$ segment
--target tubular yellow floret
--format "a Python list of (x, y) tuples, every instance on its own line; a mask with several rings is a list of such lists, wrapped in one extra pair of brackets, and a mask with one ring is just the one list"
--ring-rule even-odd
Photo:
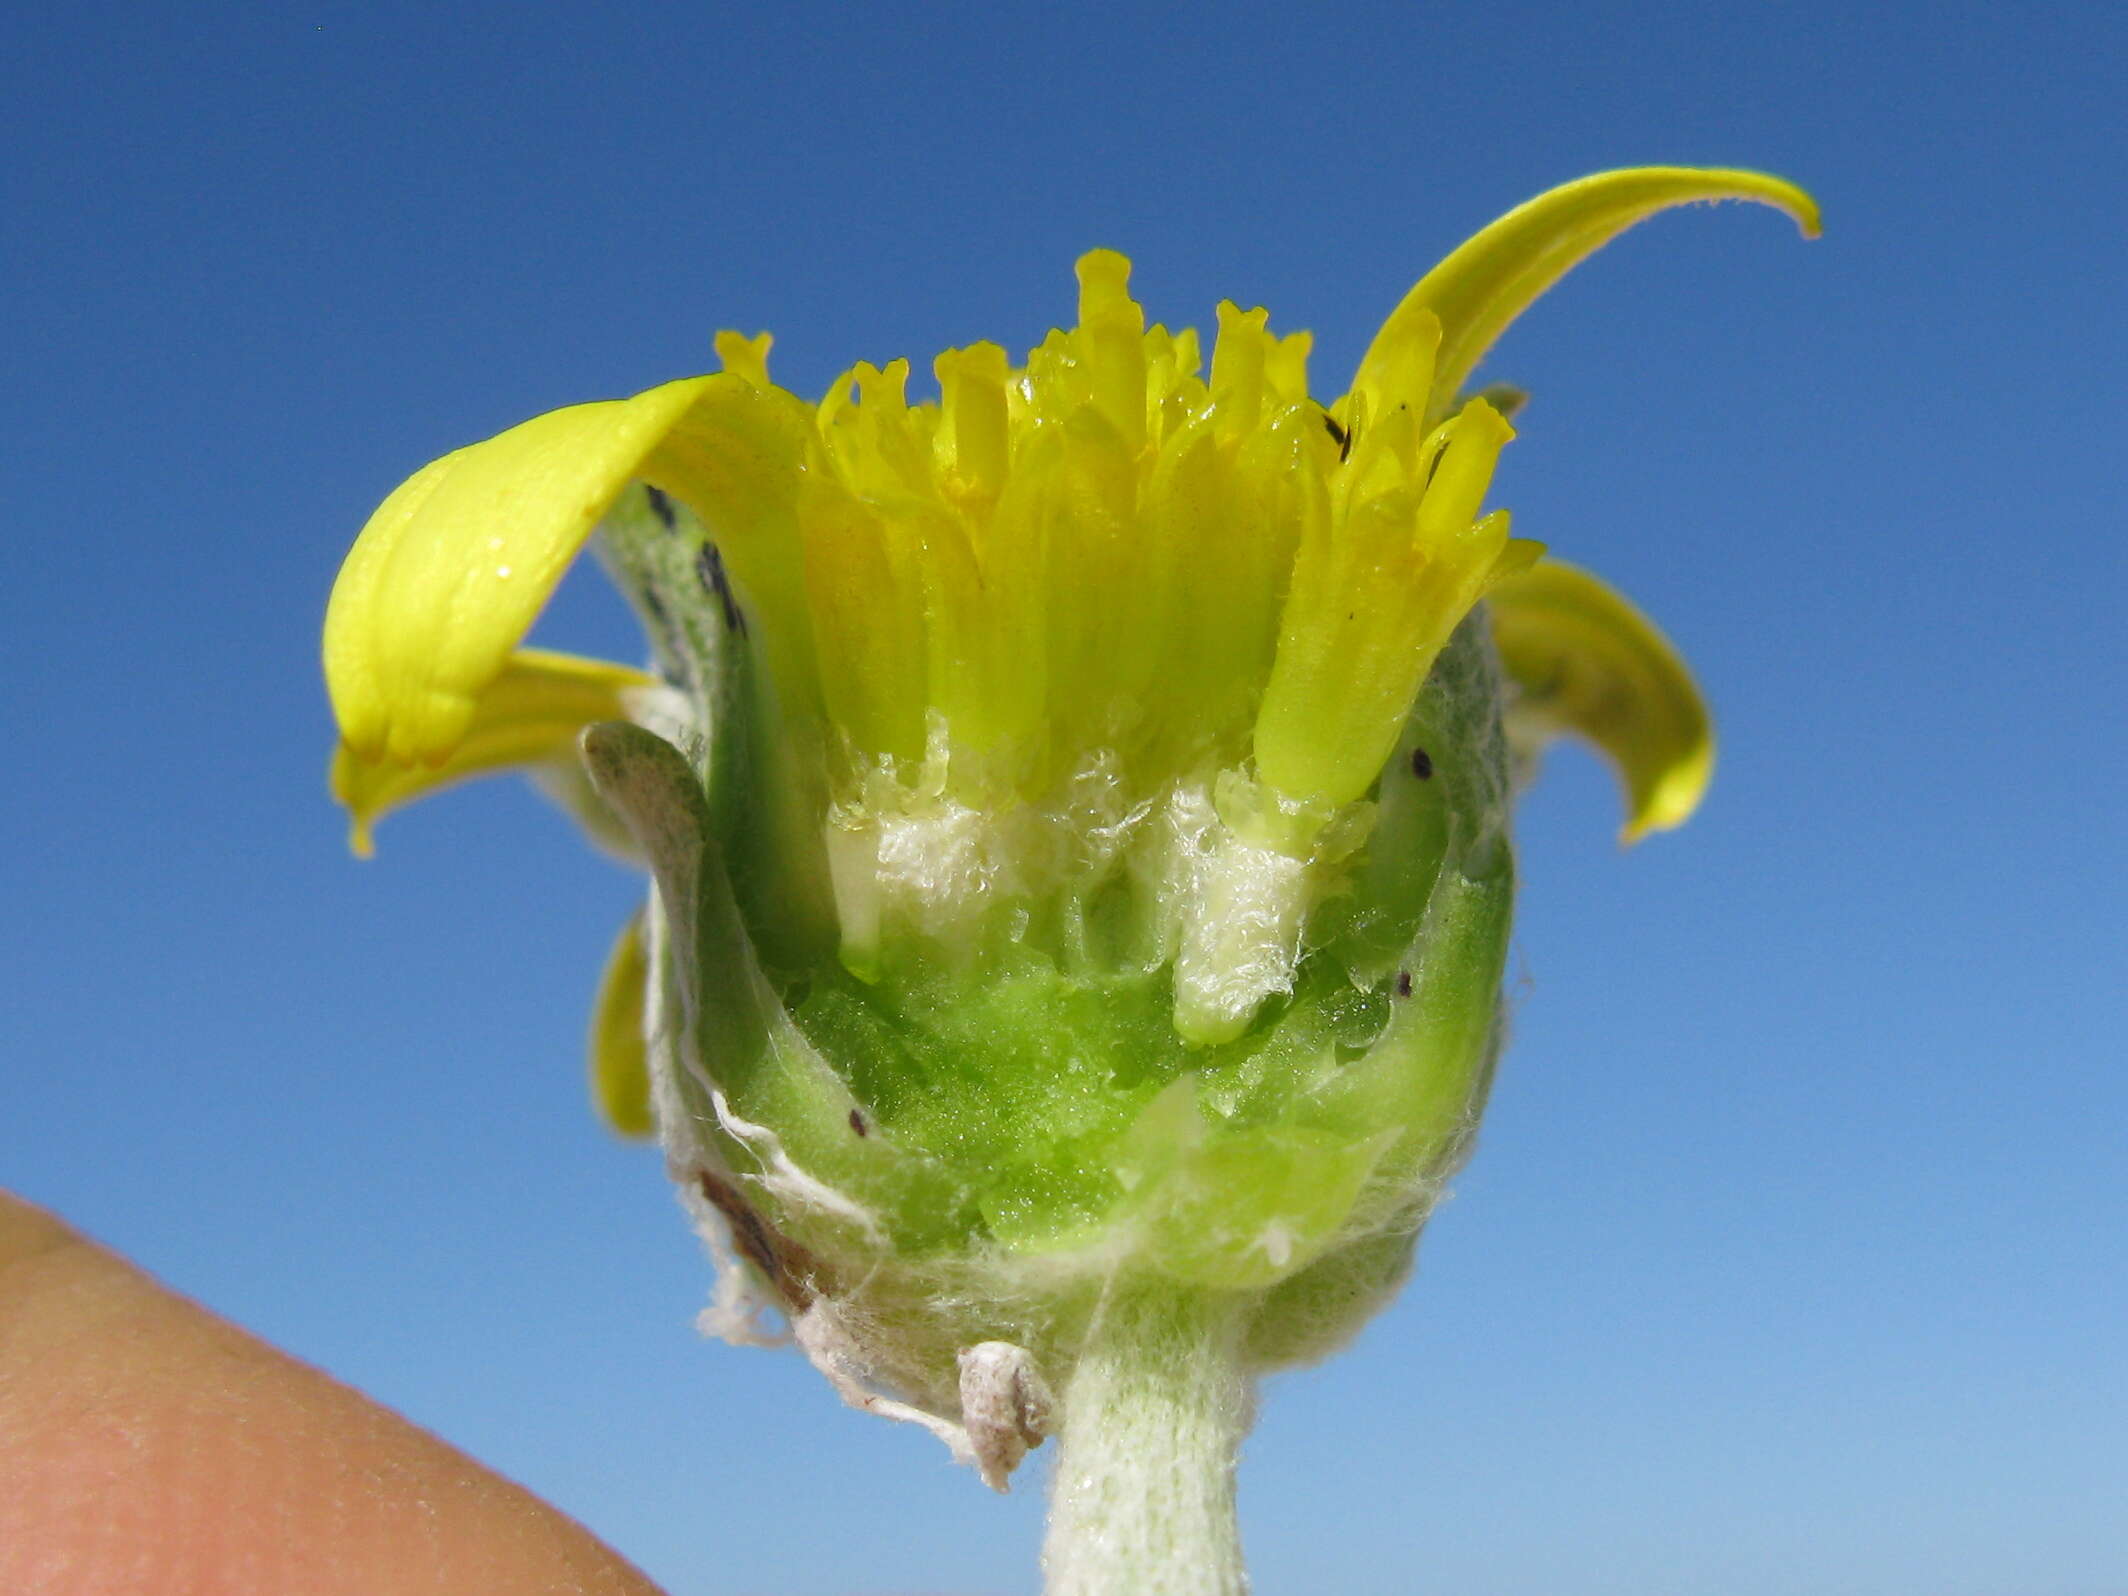
[(1244, 311), (1229, 301), (1222, 301), (1217, 308), (1218, 326), (1211, 371), (1211, 395), (1219, 417), (1222, 435), (1235, 438), (1254, 430), (1263, 409), (1266, 361), (1270, 340), (1267, 332), (1268, 312), (1261, 307)]
[(1307, 402), (1309, 398), (1307, 364), (1312, 351), (1313, 333), (1303, 330), (1273, 338), (1267, 348), (1265, 371), (1267, 391), (1276, 404), (1295, 404)]
[(1186, 327), (1172, 333), (1157, 324), (1146, 333), (1148, 408), (1149, 423), (1154, 441), (1163, 443), (1203, 411), (1209, 393), (1199, 374), (1201, 354), (1196, 330)]
[(1079, 330), (1083, 359), (1088, 363), (1094, 406), (1117, 431), (1127, 449), (1134, 452), (1145, 440), (1147, 399), (1144, 313), (1128, 292), (1129, 260), (1113, 250), (1099, 249), (1083, 255), (1075, 265), (1080, 287)]
[(1500, 451), (1516, 435), (1512, 426), (1486, 401), (1477, 398), (1465, 406), (1449, 425), (1446, 445), (1424, 491), (1416, 534), (1422, 546), (1436, 546), (1460, 534), (1471, 525), (1488, 487)]
[(803, 545), (803, 571), (816, 645), (818, 677), (826, 713), (862, 754), (911, 760), (922, 757), (927, 674), (923, 592), (916, 559), (900, 529), (834, 483), (809, 481), (799, 500), (797, 521)]
[(1292, 800), (1332, 807), (1362, 796), (1382, 767), (1432, 661), (1490, 581), (1508, 538), (1504, 515), (1473, 524), (1497, 457), (1513, 430), (1487, 403), (1474, 401), (1434, 439), (1419, 444), (1417, 417), (1407, 405), (1376, 421), (1359, 394), (1349, 415), (1356, 432), (1329, 519), (1304, 533), (1295, 562), (1273, 662), (1255, 725), (1254, 750), (1258, 774), (1272, 789)]
[(941, 421), (937, 441), (939, 467), (948, 496), (956, 501), (991, 501), (1002, 491), (1010, 465), (1009, 426), (1005, 385), (1010, 375), (1006, 353), (999, 345), (983, 342), (943, 353), (934, 361), (934, 372), (941, 386)]

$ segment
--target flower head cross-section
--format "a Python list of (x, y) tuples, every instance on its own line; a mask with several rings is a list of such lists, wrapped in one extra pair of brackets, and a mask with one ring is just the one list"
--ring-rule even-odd
[[(1578, 261), (1639, 219), (1692, 200), (1754, 199), (1818, 225), (1800, 190), (1754, 172), (1648, 167), (1571, 182), (1501, 217), (1419, 280), (1384, 323), (1341, 396), (1310, 388), (1308, 337), (1223, 303), (1210, 339), (1146, 321), (1122, 255), (1097, 249), (1077, 261), (1077, 316), (1015, 361), (989, 342), (944, 352), (916, 397), (907, 360), (856, 364), (815, 404), (771, 381), (767, 336), (717, 335), (721, 372), (542, 415), (418, 471), (371, 517), (333, 590), (323, 654), (341, 737), (332, 779), (364, 849), (377, 816), (447, 783), (507, 768), (531, 770), (602, 840), (648, 865), (656, 890), (610, 961), (593, 1036), (599, 1102), (617, 1127), (658, 1132), (704, 1233), (729, 1265), (713, 1324), (742, 1336), (773, 1306), (846, 1396), (934, 1427), (997, 1479), (1040, 1433), (1040, 1374), (1062, 1386), (1115, 1326), (1197, 1327), (1250, 1369), (1316, 1354), (1359, 1323), (1400, 1275), (1441, 1183), (1467, 1150), (1492, 1070), (1513, 880), (1507, 812), (1515, 779), (1552, 735), (1587, 737), (1620, 771), (1630, 837), (1683, 822), (1708, 784), (1714, 749), (1707, 713), (1676, 651), (1623, 597), (1515, 534), (1491, 495), (1515, 397), (1469, 383), (1507, 323)], [(593, 543), (650, 633), (649, 670), (523, 647), (564, 569)]]

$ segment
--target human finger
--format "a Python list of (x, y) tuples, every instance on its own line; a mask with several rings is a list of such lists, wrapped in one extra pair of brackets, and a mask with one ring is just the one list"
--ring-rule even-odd
[(375, 1596), (657, 1596), (649, 1581), (583, 1528), (524, 1490), (338, 1381), (285, 1355), (161, 1285), (41, 1210), (0, 1191), (0, 1590), (47, 1596), (286, 1596)]

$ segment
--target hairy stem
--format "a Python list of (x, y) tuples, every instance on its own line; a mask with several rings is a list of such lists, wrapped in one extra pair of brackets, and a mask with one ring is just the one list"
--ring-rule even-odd
[(1119, 1286), (1099, 1308), (1061, 1403), (1061, 1455), (1056, 1466), (1044, 1560), (1047, 1596), (1243, 1596), (1247, 1589), (1235, 1509), (1235, 1465), (1252, 1413), (1251, 1385), (1239, 1366), (1242, 1317), (1234, 1300), (1176, 1284)]

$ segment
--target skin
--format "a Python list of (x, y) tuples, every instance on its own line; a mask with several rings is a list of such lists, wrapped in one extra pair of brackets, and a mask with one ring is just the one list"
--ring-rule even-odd
[(366, 1596), (465, 1596), (658, 1596), (646, 1578), (563, 1514), (377, 1404), (182, 1298), (40, 1209), (0, 1192), (0, 1590), (25, 1596)]

